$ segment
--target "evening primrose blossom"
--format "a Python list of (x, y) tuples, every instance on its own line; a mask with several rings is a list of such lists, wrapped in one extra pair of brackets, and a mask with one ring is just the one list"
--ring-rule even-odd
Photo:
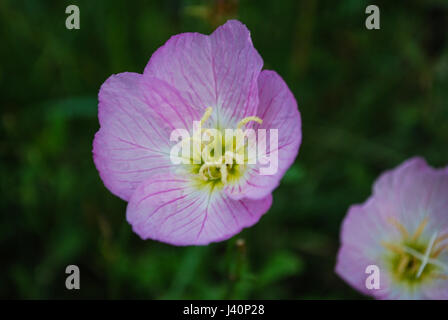
[[(362, 205), (355, 205), (351, 207), (343, 223), (341, 234), (341, 247), (339, 251), (336, 269), (337, 274), (362, 293), (383, 299), (448, 299), (448, 168), (440, 169), (433, 169), (421, 158), (416, 157), (408, 160), (395, 169), (384, 173), (375, 183), (372, 196)], [(370, 265), (376, 265), (379, 269), (379, 288), (367, 288), (365, 269)]]
[[(127, 219), (136, 233), (143, 239), (152, 239), (176, 245), (201, 245), (224, 240), (257, 222), (272, 204), (272, 192), (296, 157), (301, 143), (301, 119), (294, 96), (280, 76), (273, 71), (262, 70), (263, 61), (253, 46), (248, 29), (240, 21), (230, 20), (208, 36), (197, 33), (184, 33), (172, 37), (154, 53), (142, 74), (124, 73), (113, 75), (102, 85), (99, 94), (99, 113), (100, 130), (96, 133), (93, 145), (94, 162), (105, 185), (112, 193), (127, 201)], [(189, 138), (181, 143), (189, 142), (193, 152), (179, 161), (173, 161), (173, 132), (188, 132)], [(270, 174), (263, 174), (264, 161), (253, 161), (250, 156), (261, 140), (265, 145), (261, 160), (276, 159), (275, 170)], [(254, 139), (245, 139), (241, 132), (248, 130), (256, 132)], [(194, 135), (194, 123), (200, 123), (199, 137)], [(269, 138), (258, 132), (273, 132)], [(233, 134), (226, 134), (227, 129), (232, 129)]]

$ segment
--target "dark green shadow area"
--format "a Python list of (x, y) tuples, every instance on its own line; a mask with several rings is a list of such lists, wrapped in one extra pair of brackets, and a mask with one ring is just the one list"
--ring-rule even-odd
[[(107, 298), (194, 299), (244, 298), (279, 299), (341, 299), (362, 297), (334, 274), (341, 222), (351, 204), (364, 202), (370, 194), (372, 183), (382, 171), (392, 168), (414, 155), (422, 155), (433, 166), (448, 165), (448, 1), (441, 0), (375, 1), (381, 11), (381, 30), (368, 31), (365, 27), (365, 8), (371, 2), (360, 0), (328, 1), (233, 0), (218, 6), (212, 1), (36, 1), (1, 0), (0, 5), (0, 82), (1, 102), (0, 125), (0, 298)], [(102, 83), (112, 74), (128, 71), (141, 73), (152, 53), (173, 34), (189, 31), (209, 33), (228, 18), (238, 18), (250, 28), (254, 44), (264, 60), (264, 68), (276, 70), (287, 82), (298, 101), (303, 123), (303, 141), (298, 158), (274, 193), (273, 207), (257, 224), (226, 242), (203, 247), (175, 247), (152, 241), (143, 241), (134, 234), (125, 219), (126, 203), (114, 196), (103, 186), (92, 160), (92, 140), (99, 126), (97, 116), (97, 93)], [(68, 291), (65, 287), (65, 266), (76, 264), (81, 268), (81, 291)], [(81, 30), (66, 30), (65, 6), (77, 3), (81, 12)]]

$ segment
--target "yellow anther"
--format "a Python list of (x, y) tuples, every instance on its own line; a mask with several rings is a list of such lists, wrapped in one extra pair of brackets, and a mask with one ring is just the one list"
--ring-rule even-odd
[(433, 252), (431, 257), (433, 258), (437, 258), (445, 249), (448, 249), (448, 244), (445, 244), (439, 247)]
[(412, 238), (414, 241), (418, 239), (422, 233), (428, 221), (428, 219), (426, 216), (423, 221), (421, 223), (417, 228)]
[(222, 164), (220, 168), (221, 175), (221, 179), (224, 184), (228, 183), (227, 182), (227, 177), (228, 175), (227, 168), (226, 164)]
[[(193, 154), (188, 158), (184, 157), (182, 151), (182, 158), (188, 160), (192, 161), (192, 162), (201, 160), (201, 156), (200, 149), (201, 151), (200, 143), (202, 142), (195, 137), (190, 137), (188, 138), (183, 140), (182, 143), (182, 150), (188, 149), (187, 150), (191, 151), (191, 149), (193, 150)], [(191, 148), (191, 147), (190, 143), (192, 144), (192, 148)], [(188, 154), (190, 154), (189, 151)]]
[[(236, 134), (231, 128), (229, 133), (226, 128), (225, 136), (221, 129), (203, 128), (201, 127), (200, 132), (197, 132), (194, 139), (190, 139), (193, 143), (193, 157), (191, 162), (197, 164), (201, 164), (198, 175), (203, 181), (216, 180), (220, 180), (225, 185), (228, 181), (230, 176), (238, 175), (244, 170), (246, 158), (245, 157), (246, 144), (245, 137), (248, 131), (244, 132), (241, 128), (249, 122), (254, 121), (260, 124), (264, 123), (258, 116), (249, 116), (238, 122)], [(201, 126), (211, 117), (213, 110), (211, 107), (207, 107), (199, 122)], [(252, 145), (253, 136), (249, 132), (248, 142)]]
[(202, 158), (205, 163), (205, 164), (209, 165), (213, 165), (217, 164), (217, 162), (213, 156), (212, 158), (211, 151), (214, 148), (210, 148), (208, 145), (204, 147), (201, 154)]
[[(409, 270), (411, 274), (419, 273), (418, 272), (419, 268), (420, 268), (422, 263), (420, 261), (416, 261), (418, 262), (412, 264), (412, 268)], [(417, 275), (417, 277), (418, 279), (420, 275)]]
[[(208, 164), (206, 163), (202, 165), (199, 171), (199, 176), (205, 181), (209, 180), (210, 179), (216, 179), (220, 177), (217, 177), (213, 176), (210, 170), (211, 167), (215, 167), (215, 165), (213, 164)], [(208, 176), (208, 178), (205, 172), (203, 171), (207, 170)]]
[[(444, 270), (448, 270), (448, 266), (437, 260), (438, 256), (448, 248), (448, 243), (441, 243), (448, 238), (448, 233), (437, 237), (437, 232), (435, 232), (429, 241), (424, 253), (405, 245), (398, 245), (388, 242), (381, 242), (381, 245), (387, 249), (398, 255), (399, 260), (396, 270), (397, 276), (408, 275), (415, 275), (416, 279), (419, 279), (422, 275), (427, 265), (430, 264), (440, 267)], [(428, 217), (424, 218), (410, 238), (407, 230), (400, 222), (393, 217), (388, 217), (387, 221), (393, 225), (402, 235), (405, 241), (411, 241), (411, 243), (415, 243), (421, 236), (428, 222)], [(448, 275), (442, 274), (434, 274), (432, 270), (428, 276), (435, 279), (438, 278), (443, 279), (448, 277)]]
[(207, 107), (209, 108), (206, 108), (205, 112), (200, 121), (201, 123), (201, 125), (205, 123), (211, 115), (213, 110), (211, 107)]
[(448, 280), (448, 275), (437, 273), (432, 273), (434, 274), (430, 274), (430, 276), (431, 278), (436, 279)]
[(408, 238), (409, 235), (408, 232), (404, 226), (397, 220), (393, 217), (389, 217), (387, 220), (388, 222), (398, 229), (404, 238)]
[(210, 178), (213, 179), (217, 179), (220, 177), (218, 176), (213, 176), (213, 175), (210, 170), (210, 168), (213, 166), (208, 166), (208, 169), (207, 170)]
[(438, 237), (435, 241), (434, 245), (436, 245), (448, 239), (448, 233), (444, 234)]
[(401, 247), (388, 242), (383, 242), (385, 241), (381, 242), (382, 246), (396, 253), (401, 254), (405, 254), (405, 252)]
[(404, 271), (410, 260), (410, 256), (408, 255), (403, 255), (401, 259), (397, 270), (399, 275), (402, 275)]
[(250, 116), (245, 118), (244, 118), (240, 121), (239, 121), (237, 125), (237, 129), (241, 129), (244, 125), (251, 121), (254, 121), (260, 124), (262, 124), (263, 120), (260, 118), (256, 116)]
[(204, 171), (204, 170), (208, 168), (209, 165), (207, 164), (203, 164), (200, 168), (199, 172), (199, 176), (201, 176), (201, 178), (205, 181), (209, 180), (208, 179), (205, 174)]
[(205, 129), (204, 130), (204, 134), (207, 138), (205, 142), (203, 142), (206, 147), (210, 147), (210, 150), (214, 149), (214, 156), (218, 158), (222, 155), (222, 146), (223, 138), (221, 133), (219, 130)]

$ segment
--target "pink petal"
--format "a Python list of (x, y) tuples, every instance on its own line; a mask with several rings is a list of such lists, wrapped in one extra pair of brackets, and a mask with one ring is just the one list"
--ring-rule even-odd
[[(244, 197), (256, 199), (262, 198), (273, 191), (278, 185), (284, 174), (294, 161), (297, 156), (302, 137), (301, 130), (301, 119), (295, 98), (284, 81), (276, 72), (265, 70), (261, 72), (258, 80), (259, 94), (259, 104), (257, 114), (264, 122), (260, 125), (256, 124), (253, 128), (256, 130), (261, 129), (267, 129), (266, 141), (267, 145), (267, 155), (273, 156), (278, 158), (278, 169), (276, 173), (272, 175), (261, 175), (259, 162), (255, 165), (250, 167), (243, 179), (238, 183), (227, 188), (227, 193), (236, 199)], [(278, 148), (270, 147), (269, 129), (278, 129)]]
[(438, 281), (435, 281), (430, 284), (426, 287), (424, 289), (424, 295), (425, 299), (434, 300), (448, 300), (448, 280), (439, 279)]
[(262, 67), (262, 60), (253, 46), (248, 29), (238, 21), (232, 20), (217, 29), (209, 36), (196, 33), (184, 33), (172, 37), (154, 53), (144, 71), (144, 76), (154, 77), (164, 80), (175, 87), (189, 104), (197, 110), (203, 110), (211, 106), (214, 110), (211, 120), (215, 124), (231, 128), (244, 117), (255, 115), (258, 103), (257, 79)]
[[(336, 269), (336, 273), (354, 288), (367, 295), (374, 295), (379, 298), (389, 295), (390, 281), (386, 272), (387, 268), (383, 263), (383, 259), (384, 249), (381, 244), (382, 240), (386, 241), (389, 238), (387, 232), (391, 226), (384, 220), (378, 218), (378, 208), (373, 200), (368, 200), (364, 206), (357, 205), (350, 208), (348, 213), (343, 222), (341, 230), (341, 247), (338, 253)], [(366, 288), (365, 281), (369, 275), (364, 272), (369, 265), (377, 265), (380, 269), (380, 286), (381, 290), (370, 290)]]
[(172, 167), (169, 157), (170, 146), (169, 142), (170, 132), (167, 128), (163, 129), (163, 120), (146, 103), (140, 89), (141, 75), (134, 73), (122, 73), (117, 75), (112, 75), (102, 86), (99, 93), (99, 120), (101, 127), (95, 136), (93, 146), (94, 162), (106, 187), (113, 193), (123, 199), (128, 200), (137, 186), (143, 181), (156, 172), (168, 170)]
[(211, 194), (206, 190), (195, 187), (190, 178), (175, 174), (153, 177), (140, 185), (135, 192), (128, 205), (127, 212), (127, 220), (132, 226), (134, 231), (143, 239), (152, 239), (176, 245), (204, 245), (213, 242), (225, 240), (238, 233), (244, 228), (255, 224), (271, 205), (273, 199), (270, 195), (260, 200), (232, 200), (221, 193), (216, 191)]
[[(390, 297), (390, 281), (385, 273), (380, 271), (384, 270), (384, 267), (375, 260), (367, 259), (362, 248), (347, 246), (342, 247), (338, 252), (336, 269), (336, 273), (349, 284), (349, 285), (363, 294), (373, 296), (378, 299), (384, 299)], [(371, 265), (378, 265), (380, 272), (380, 289), (367, 289), (366, 284), (366, 279), (370, 275), (366, 273), (366, 268)]]
[[(181, 96), (179, 92), (170, 85), (164, 81), (159, 79), (147, 76), (142, 78), (141, 85), (141, 90), (143, 95), (143, 99), (147, 106), (155, 112), (161, 120), (157, 123), (159, 127), (163, 127), (163, 132), (169, 133), (166, 138), (169, 139), (171, 132), (177, 129), (185, 129), (191, 133), (193, 126), (193, 121), (199, 121), (203, 115), (199, 111), (190, 106), (188, 102)], [(172, 146), (174, 143), (170, 142)]]
[(393, 216), (405, 226), (411, 233), (415, 231), (425, 217), (429, 218), (428, 224), (424, 231), (423, 236), (430, 237), (431, 231), (448, 232), (448, 215), (446, 209), (448, 206), (448, 169), (434, 169), (429, 166), (423, 158), (415, 157), (406, 161), (395, 169), (383, 173), (374, 185), (374, 195), (383, 215)]

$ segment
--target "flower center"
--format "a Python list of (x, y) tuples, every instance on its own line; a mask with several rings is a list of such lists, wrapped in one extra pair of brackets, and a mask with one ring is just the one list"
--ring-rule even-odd
[(443, 242), (448, 239), (448, 234), (440, 235), (436, 232), (432, 235), (430, 239), (423, 239), (421, 236), (427, 224), (428, 220), (426, 217), (417, 228), (412, 236), (405, 227), (398, 221), (394, 218), (390, 218), (389, 222), (399, 231), (402, 236), (402, 241), (398, 244), (387, 242), (382, 242), (382, 245), (387, 249), (390, 254), (388, 258), (393, 277), (397, 280), (412, 285), (428, 280), (441, 279), (448, 279), (448, 266), (438, 259), (441, 253), (448, 248), (448, 244)]
[[(208, 107), (200, 121), (201, 127), (200, 135), (201, 139), (193, 137), (191, 140), (193, 144), (193, 150), (191, 163), (195, 163), (193, 166), (193, 173), (204, 183), (210, 183), (214, 186), (218, 185), (222, 186), (241, 177), (248, 161), (248, 148), (253, 147), (250, 139), (245, 139), (246, 136), (242, 129), (246, 124), (252, 121), (262, 124), (262, 120), (259, 117), (253, 116), (246, 117), (239, 121), (235, 130), (232, 129), (228, 130), (206, 128), (202, 128), (202, 126), (212, 114), (212, 108)], [(194, 162), (193, 160), (200, 160)]]

